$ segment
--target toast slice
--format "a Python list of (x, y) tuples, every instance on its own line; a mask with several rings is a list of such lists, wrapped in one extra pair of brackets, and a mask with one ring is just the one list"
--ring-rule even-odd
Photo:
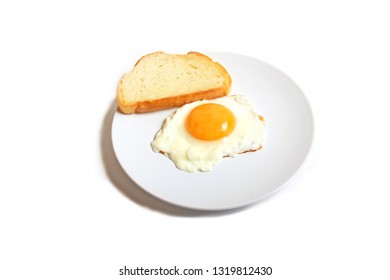
[(131, 71), (123, 76), (120, 81), (117, 88), (117, 96), (118, 106), (121, 112), (128, 114), (136, 112), (148, 112), (168, 108), (181, 106), (187, 103), (205, 99), (212, 99), (228, 95), (231, 87), (231, 77), (222, 65), (203, 54), (196, 52), (190, 52), (186, 55), (180, 54), (169, 54), (162, 52), (156, 52), (144, 56), (140, 58)]

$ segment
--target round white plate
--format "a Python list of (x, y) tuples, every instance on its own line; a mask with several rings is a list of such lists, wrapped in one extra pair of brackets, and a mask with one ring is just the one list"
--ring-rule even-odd
[(150, 113), (125, 115), (117, 111), (114, 117), (112, 127), (112, 138), (115, 153), (122, 167), (131, 179), (146, 191), (159, 198), (170, 203), (187, 208), (203, 210), (225, 210), (244, 206), (261, 200), (283, 187), (301, 166), (309, 152), (313, 137), (313, 117), (308, 101), (297, 85), (288, 77), (273, 66), (251, 57), (230, 53), (207, 53), (212, 59), (219, 62), (225, 67), (232, 77), (232, 87), (231, 94), (243, 94), (253, 101), (258, 112), (266, 121), (266, 140), (263, 149), (256, 152), (242, 154), (235, 158), (226, 158), (210, 172), (204, 173), (188, 173), (177, 169), (170, 159), (152, 151), (150, 144), (155, 134), (160, 128), (164, 121), (175, 109), (164, 110)]

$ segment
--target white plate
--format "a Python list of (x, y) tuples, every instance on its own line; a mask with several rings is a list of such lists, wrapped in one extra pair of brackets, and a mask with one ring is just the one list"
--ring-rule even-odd
[(312, 142), (314, 127), (312, 113), (308, 102), (303, 93), (295, 83), (283, 73), (274, 67), (252, 57), (229, 53), (207, 53), (212, 59), (221, 63), (231, 75), (233, 81), (231, 94), (241, 94), (246, 96), (254, 102), (259, 114), (266, 118), (266, 141), (263, 149), (253, 153), (247, 153), (240, 155), (236, 158), (225, 158), (213, 171), (206, 173), (189, 173), (178, 170), (170, 159), (151, 150), (150, 143), (166, 117), (172, 113), (174, 109), (166, 110), (150, 113), (126, 115), (116, 112), (112, 123), (112, 138), (115, 153), (121, 165), (127, 174), (142, 188), (153, 195), (165, 201), (183, 207), (202, 210), (225, 210), (244, 206), (259, 201), (283, 187), (287, 182), (298, 170), (307, 156)]

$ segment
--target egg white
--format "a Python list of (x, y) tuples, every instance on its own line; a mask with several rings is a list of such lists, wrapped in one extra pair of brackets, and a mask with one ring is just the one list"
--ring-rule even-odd
[[(258, 150), (262, 148), (265, 139), (264, 126), (264, 122), (261, 120), (252, 103), (242, 95), (232, 95), (210, 100), (197, 101), (183, 106), (165, 120), (164, 124), (155, 136), (151, 144), (153, 151), (157, 153), (161, 153), (169, 157), (174, 163), (178, 169), (190, 172), (202, 171), (205, 172), (210, 171), (225, 157), (233, 157), (245, 152)], [(209, 141), (197, 139), (189, 133), (186, 127), (186, 119), (190, 112), (196, 107), (208, 103), (216, 103), (225, 106), (234, 114), (236, 123), (234, 129), (231, 134), (221, 139)]]

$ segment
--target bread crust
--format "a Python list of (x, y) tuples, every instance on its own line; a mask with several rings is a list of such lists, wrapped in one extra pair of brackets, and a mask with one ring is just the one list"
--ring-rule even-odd
[(135, 113), (143, 113), (155, 111), (175, 107), (179, 107), (185, 104), (200, 100), (204, 100), (205, 99), (209, 100), (224, 96), (228, 94), (227, 90), (223, 88), (218, 88), (205, 91), (197, 92), (189, 94), (159, 99), (151, 100), (140, 102), (130, 105), (127, 104), (125, 105), (120, 102), (118, 102), (119, 109), (124, 113), (128, 114)]
[[(122, 113), (128, 114), (135, 113), (142, 113), (155, 111), (175, 107), (179, 107), (185, 104), (196, 101), (205, 99), (209, 100), (228, 95), (231, 88), (232, 80), (226, 69), (219, 63), (214, 61), (209, 57), (201, 53), (192, 51), (184, 55), (178, 55), (181, 56), (197, 56), (211, 61), (225, 79), (225, 83), (224, 87), (214, 88), (206, 90), (158, 99), (148, 100), (132, 103), (126, 103), (122, 98), (122, 86), (124, 75), (123, 75), (118, 84), (117, 91), (117, 101), (119, 109)], [(159, 51), (142, 56), (135, 64), (134, 67), (142, 60), (146, 58), (163, 52)]]

